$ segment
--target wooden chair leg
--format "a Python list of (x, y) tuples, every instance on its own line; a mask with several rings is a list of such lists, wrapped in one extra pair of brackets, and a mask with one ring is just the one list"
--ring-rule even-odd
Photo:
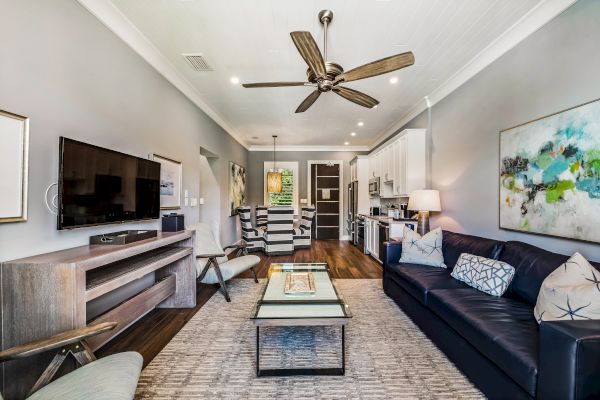
[(211, 258), (209, 258), (205, 266), (201, 272), (200, 276), (196, 279), (201, 282), (204, 278), (208, 270), (209, 269), (213, 259)]
[(27, 398), (48, 384), (54, 377), (69, 354), (72, 354), (79, 366), (83, 366), (96, 360), (94, 353), (85, 340), (68, 345), (60, 349), (29, 392)]
[(80, 342), (81, 350), (77, 352), (78, 348), (72, 349), (72, 353), (77, 362), (82, 366), (83, 366), (96, 360), (96, 358), (92, 350), (86, 342)]
[(254, 267), (250, 267), (251, 272), (252, 272), (255, 283), (258, 283), (258, 281), (256, 273)]
[(50, 363), (36, 382), (29, 392), (27, 398), (50, 382), (61, 366), (69, 353), (64, 347), (63, 349), (59, 350)]
[(211, 261), (213, 262), (213, 266), (217, 275), (224, 296), (227, 302), (231, 302), (226, 286), (221, 273), (220, 268), (215, 258)]

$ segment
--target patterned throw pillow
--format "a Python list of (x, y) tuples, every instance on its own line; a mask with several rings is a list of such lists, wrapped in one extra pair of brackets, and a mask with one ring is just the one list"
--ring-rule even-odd
[(437, 267), (446, 268), (443, 257), (442, 248), (442, 228), (437, 228), (422, 236), (405, 225), (404, 227), (402, 243), (402, 253), (399, 263), (419, 264), (428, 265)]
[(543, 321), (564, 320), (600, 319), (600, 272), (593, 267), (582, 255), (576, 252), (572, 257), (546, 277), (542, 284), (534, 310), (535, 317), (539, 324)]
[(512, 266), (504, 262), (466, 253), (462, 253), (457, 262), (451, 276), (481, 291), (494, 296), (502, 296), (507, 289), (514, 276), (515, 270)]

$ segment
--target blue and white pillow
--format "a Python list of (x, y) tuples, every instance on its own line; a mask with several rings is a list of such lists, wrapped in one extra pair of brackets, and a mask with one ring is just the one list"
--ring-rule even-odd
[(504, 262), (462, 252), (451, 274), (455, 279), (459, 280), (476, 289), (494, 296), (502, 296), (507, 289), (515, 274), (515, 268)]
[(538, 322), (558, 320), (567, 320), (600, 319), (600, 272), (591, 265), (581, 254), (576, 252), (572, 257), (546, 277), (542, 284), (534, 310), (535, 317)]
[(402, 249), (402, 253), (399, 263), (419, 264), (437, 267), (446, 268), (443, 257), (442, 248), (442, 228), (437, 228), (422, 236), (405, 225), (403, 230)]

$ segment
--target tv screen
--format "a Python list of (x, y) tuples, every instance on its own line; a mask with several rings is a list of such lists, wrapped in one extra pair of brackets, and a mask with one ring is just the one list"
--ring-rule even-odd
[(60, 143), (59, 200), (58, 229), (67, 229), (88, 226), (159, 218), (160, 208), (160, 163), (62, 137)]

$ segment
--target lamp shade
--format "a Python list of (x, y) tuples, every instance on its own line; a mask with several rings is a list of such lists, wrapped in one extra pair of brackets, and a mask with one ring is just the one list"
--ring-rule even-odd
[(408, 210), (421, 211), (441, 211), (441, 206), (439, 194), (439, 190), (415, 190), (410, 194), (408, 206)]
[(276, 171), (272, 171), (267, 173), (267, 192), (270, 193), (281, 193), (282, 189), (282, 176), (281, 172)]

